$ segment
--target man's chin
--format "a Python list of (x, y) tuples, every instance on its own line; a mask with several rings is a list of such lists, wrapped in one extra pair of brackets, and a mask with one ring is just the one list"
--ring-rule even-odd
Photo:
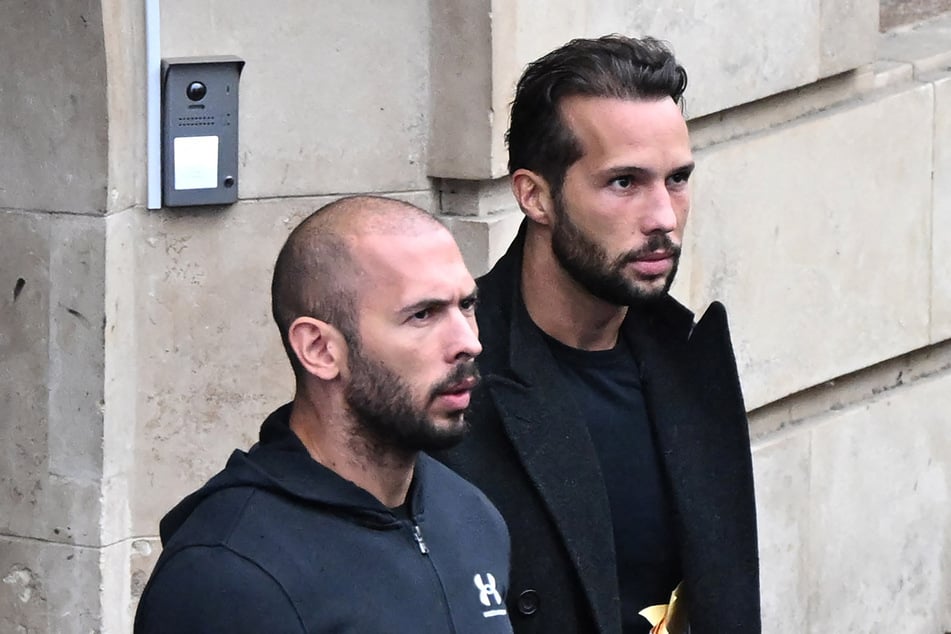
[(428, 432), (422, 437), (418, 438), (419, 450), (424, 451), (435, 451), (446, 450), (459, 444), (468, 432), (469, 425), (462, 411), (456, 415), (448, 415), (441, 420), (431, 422)]
[(649, 278), (639, 278), (628, 281), (628, 290), (632, 304), (640, 302), (647, 303), (658, 301), (666, 296), (673, 282), (673, 274), (666, 274), (666, 275)]
[(669, 286), (666, 282), (662, 282), (656, 285), (641, 286), (635, 296), (640, 302), (649, 303), (657, 302), (666, 296)]
[(447, 450), (452, 448), (459, 444), (465, 436), (464, 430), (462, 433), (433, 435), (419, 441), (416, 447), (417, 451), (431, 452), (435, 452)]

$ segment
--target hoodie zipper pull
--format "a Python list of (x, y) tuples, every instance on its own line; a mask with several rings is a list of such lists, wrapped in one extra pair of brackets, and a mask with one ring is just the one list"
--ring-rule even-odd
[(421, 554), (426, 555), (430, 552), (423, 538), (420, 527), (415, 523), (413, 523), (413, 536), (419, 548)]

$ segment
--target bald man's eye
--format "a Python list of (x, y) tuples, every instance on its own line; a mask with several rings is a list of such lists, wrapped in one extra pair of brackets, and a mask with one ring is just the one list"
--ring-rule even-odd
[(634, 183), (633, 179), (630, 176), (624, 175), (613, 178), (609, 183), (609, 186), (615, 189), (626, 190), (631, 188)]
[(432, 308), (426, 308), (416, 312), (411, 315), (411, 319), (415, 321), (423, 321), (427, 319), (432, 316)]

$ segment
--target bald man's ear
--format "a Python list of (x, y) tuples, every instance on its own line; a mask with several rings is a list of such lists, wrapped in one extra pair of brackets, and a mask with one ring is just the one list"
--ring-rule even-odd
[(309, 317), (298, 317), (290, 326), (288, 332), (288, 340), (300, 363), (306, 372), (322, 380), (330, 381), (338, 377), (344, 364), (348, 347), (342, 333), (335, 327), (323, 321)]
[(529, 219), (539, 224), (548, 226), (552, 225), (553, 210), (553, 200), (548, 182), (538, 173), (526, 169), (518, 169), (511, 175), (511, 185), (514, 196), (522, 210)]

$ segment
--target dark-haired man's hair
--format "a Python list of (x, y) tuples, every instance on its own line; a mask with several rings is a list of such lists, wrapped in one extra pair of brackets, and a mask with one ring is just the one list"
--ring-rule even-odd
[(575, 39), (530, 64), (518, 82), (512, 107), (510, 127), (506, 135), (509, 152), (509, 174), (521, 169), (528, 169), (544, 177), (555, 196), (559, 195), (568, 168), (582, 156), (582, 148), (562, 118), (559, 109), (562, 99), (572, 96), (584, 96), (636, 100), (648, 100), (669, 97), (682, 107), (682, 98), (687, 82), (687, 73), (664, 42), (648, 37), (639, 40), (614, 34), (596, 39)]

